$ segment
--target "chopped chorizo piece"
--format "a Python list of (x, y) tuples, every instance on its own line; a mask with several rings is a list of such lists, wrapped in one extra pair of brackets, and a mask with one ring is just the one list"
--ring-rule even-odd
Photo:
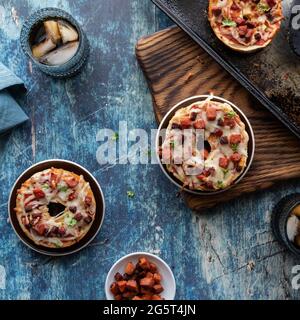
[(150, 262), (150, 272), (154, 274), (155, 273), (157, 272), (157, 266), (153, 263)]
[(40, 189), (39, 188), (35, 188), (33, 191), (34, 195), (36, 199), (41, 199), (45, 197), (45, 193)]
[(134, 300), (141, 300), (143, 299), (138, 296), (135, 296), (131, 299)]
[(224, 145), (228, 144), (228, 137), (226, 136), (222, 136), (220, 139), (220, 144)]
[(126, 274), (131, 275), (134, 273), (135, 269), (135, 267), (132, 262), (130, 262), (126, 265), (125, 272)]
[(92, 197), (88, 196), (86, 196), (85, 199), (85, 205), (90, 206), (92, 203)]
[(79, 212), (75, 214), (74, 219), (79, 222), (80, 221), (82, 220), (83, 216), (80, 212)]
[(84, 222), (87, 224), (90, 224), (92, 222), (92, 218), (89, 216), (88, 216), (84, 218)]
[(46, 234), (48, 230), (44, 224), (40, 224), (36, 226), (35, 225), (34, 229), (38, 234), (42, 236)]
[(220, 137), (223, 135), (223, 131), (221, 129), (217, 128), (216, 128), (213, 133), (215, 136)]
[(122, 295), (118, 294), (120, 295), (116, 295), (115, 298), (114, 296), (115, 300), (119, 301), (124, 299), (123, 298)]
[(152, 296), (154, 295), (147, 294), (140, 297), (142, 298), (140, 299), (145, 300), (152, 300)]
[(219, 126), (223, 127), (225, 124), (224, 120), (225, 119), (222, 118), (218, 119), (218, 123), (217, 121), (218, 126)]
[(149, 278), (153, 278), (154, 275), (152, 274), (154, 273), (148, 272), (147, 271), (146, 277)]
[(153, 288), (154, 292), (158, 294), (164, 291), (164, 288), (159, 284), (157, 284), (153, 286)]
[(58, 228), (58, 234), (62, 236), (65, 235), (66, 231), (65, 227), (62, 226)]
[(117, 282), (120, 292), (124, 293), (123, 292), (125, 291), (127, 282), (128, 281), (122, 280)]
[(217, 112), (216, 108), (212, 106), (208, 106), (206, 112), (208, 121), (212, 121), (216, 120)]
[(229, 159), (225, 157), (221, 157), (219, 160), (219, 166), (222, 168), (227, 169), (229, 164)]
[(115, 281), (113, 284), (112, 282), (110, 289), (112, 293), (114, 296), (120, 293), (118, 285)]
[(73, 201), (76, 197), (76, 195), (75, 191), (69, 195), (68, 199), (69, 201)]
[(149, 288), (151, 289), (154, 285), (154, 279), (152, 278), (144, 277), (146, 278), (142, 278), (140, 281), (140, 285), (145, 288)]
[(136, 281), (134, 280), (128, 280), (126, 285), (126, 289), (130, 291), (138, 292), (138, 286)]
[(139, 259), (139, 263), (138, 263), (139, 265), (142, 269), (147, 271), (150, 270), (150, 264), (148, 260), (144, 257), (142, 257)]
[(237, 144), (241, 142), (241, 135), (239, 134), (232, 134), (230, 137), (230, 144)]
[(236, 123), (234, 119), (225, 117), (224, 120), (224, 124), (225, 126), (229, 126), (231, 130), (232, 129), (236, 126)]
[(117, 281), (122, 281), (123, 279), (123, 277), (119, 272), (115, 274), (114, 279)]
[(159, 273), (155, 273), (153, 277), (154, 280), (156, 284), (161, 282), (162, 278), (160, 274)]

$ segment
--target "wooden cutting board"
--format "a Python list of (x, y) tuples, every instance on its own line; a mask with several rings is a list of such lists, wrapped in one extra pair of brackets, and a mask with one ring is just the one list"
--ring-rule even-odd
[(230, 75), (207, 54), (187, 35), (177, 27), (173, 27), (140, 39), (136, 47), (136, 56), (147, 80), (152, 96), (155, 115), (159, 123), (168, 110), (180, 101), (193, 95), (213, 93), (231, 101), (243, 110), (251, 123), (253, 128), (256, 140), (256, 149), (253, 163), (248, 173), (238, 185), (219, 195), (211, 196), (197, 196), (185, 193), (184, 197), (188, 206), (192, 209), (198, 211), (215, 206), (219, 203), (228, 201), (242, 195), (264, 189), (269, 188), (279, 181), (300, 177), (300, 141), (254, 98)]

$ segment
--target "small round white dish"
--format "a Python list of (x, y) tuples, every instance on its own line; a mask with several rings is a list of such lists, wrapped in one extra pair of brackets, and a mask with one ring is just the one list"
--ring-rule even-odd
[(144, 257), (148, 259), (152, 263), (156, 264), (158, 271), (162, 277), (161, 285), (163, 286), (164, 290), (160, 295), (166, 300), (174, 300), (176, 292), (176, 285), (174, 276), (172, 271), (166, 262), (157, 256), (150, 253), (142, 252), (136, 252), (127, 255), (119, 259), (111, 268), (108, 273), (105, 284), (105, 291), (107, 300), (114, 300), (114, 297), (110, 290), (110, 286), (115, 281), (114, 277), (116, 273), (124, 274), (127, 263), (131, 262), (136, 265), (140, 257)]

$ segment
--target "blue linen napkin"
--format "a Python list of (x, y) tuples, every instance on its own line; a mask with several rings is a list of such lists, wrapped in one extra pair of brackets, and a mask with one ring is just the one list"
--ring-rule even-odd
[(0, 134), (29, 119), (17, 102), (12, 96), (11, 93), (12, 93), (11, 89), (15, 88), (16, 86), (24, 89), (23, 81), (19, 78), (17, 76), (1, 63), (0, 64)]

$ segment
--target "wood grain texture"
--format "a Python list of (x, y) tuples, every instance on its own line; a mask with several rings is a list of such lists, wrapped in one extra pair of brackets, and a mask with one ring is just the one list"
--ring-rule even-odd
[(234, 199), (246, 194), (271, 187), (278, 181), (300, 177), (300, 141), (291, 133), (247, 92), (241, 85), (222, 68), (182, 31), (176, 26), (141, 39), (138, 43), (136, 49), (137, 56), (148, 82), (153, 98), (154, 111), (158, 122), (162, 119), (169, 109), (182, 100), (194, 95), (207, 94), (211, 91), (216, 95), (230, 100), (243, 110), (251, 123), (255, 134), (256, 149), (253, 163), (245, 178), (237, 185), (222, 194), (208, 197), (195, 196), (187, 193), (183, 194), (187, 204), (191, 209), (199, 211), (212, 207), (219, 203)]

